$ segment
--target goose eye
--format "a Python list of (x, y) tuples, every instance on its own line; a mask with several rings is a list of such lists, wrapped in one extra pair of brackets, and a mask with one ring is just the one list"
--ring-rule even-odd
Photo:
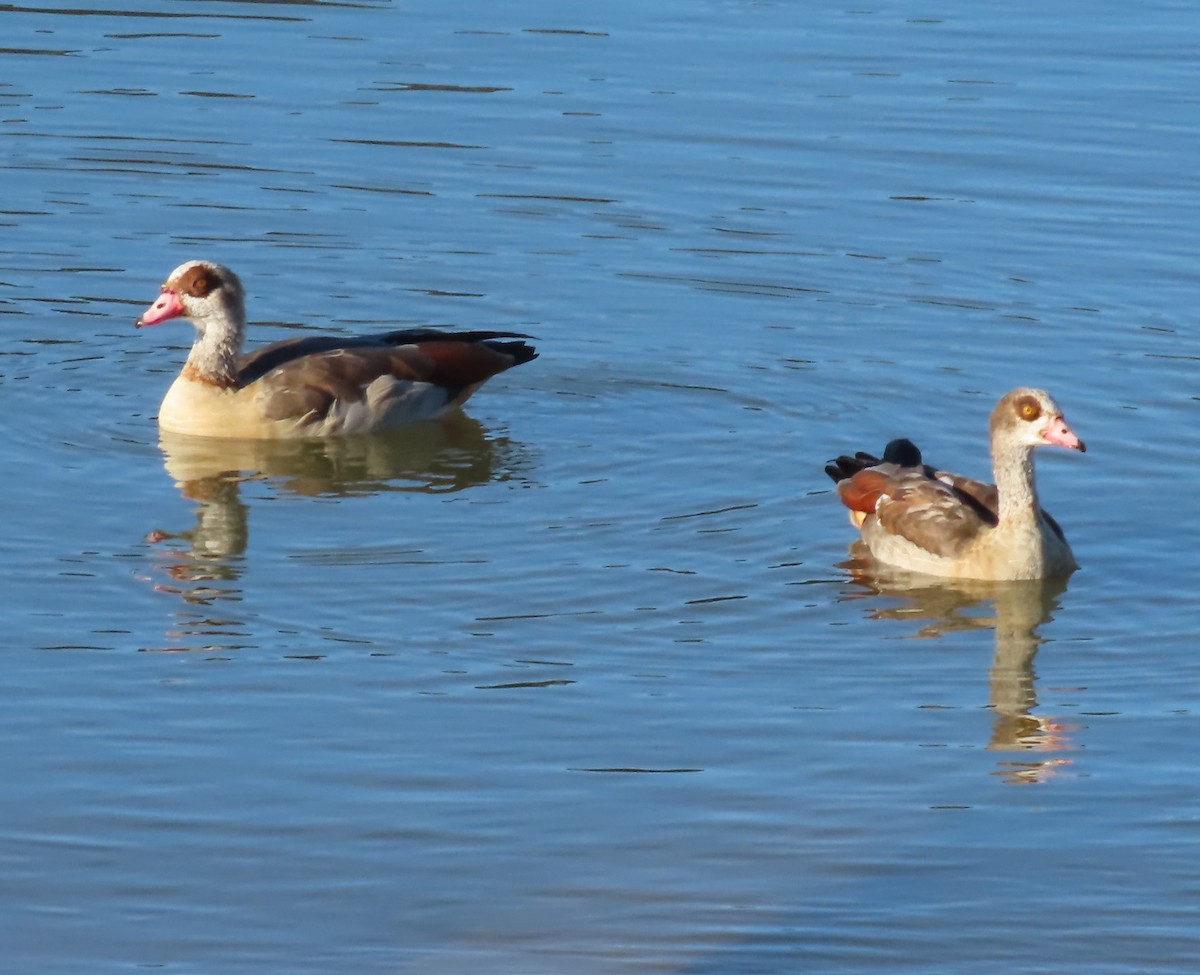
[(1041, 407), (1036, 401), (1030, 398), (1023, 398), (1018, 405), (1018, 411), (1021, 418), (1025, 420), (1030, 421), (1037, 419), (1041, 413)]

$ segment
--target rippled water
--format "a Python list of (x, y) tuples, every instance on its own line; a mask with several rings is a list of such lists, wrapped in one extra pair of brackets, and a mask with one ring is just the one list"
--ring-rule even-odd
[[(1197, 520), (1182, 485), (1197, 457), (1194, 235), (1197, 222), (1196, 17), (1188, 4), (1011, 4), (967, 9), (667, 0), (653, 5), (140, 2), (117, 7), (83, 1), (66, 9), (0, 4), (0, 387), (7, 424), (0, 753), (0, 942), (11, 971), (330, 972), (1193, 972), (1200, 956), (1194, 609)], [(160, 440), (153, 415), (192, 338), (186, 324), (138, 332), (131, 325), (171, 267), (195, 255), (226, 261), (245, 279), (255, 342), (314, 328), (347, 333), (413, 323), (535, 333), (542, 357), (493, 381), (455, 422), (338, 443), (269, 445)], [(906, 589), (861, 575), (847, 552), (852, 535), (821, 468), (830, 456), (910, 434), (936, 462), (984, 474), (986, 413), (1003, 390), (1026, 382), (1050, 387), (1090, 452), (1041, 460), (1041, 493), (1069, 534), (1083, 568), (1064, 585)]]

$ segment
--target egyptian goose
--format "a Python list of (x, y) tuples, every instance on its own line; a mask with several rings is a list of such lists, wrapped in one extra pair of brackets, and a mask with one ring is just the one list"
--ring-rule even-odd
[(1039, 505), (1034, 481), (1033, 448), (1046, 443), (1084, 452), (1085, 446), (1068, 425), (1055, 401), (1043, 390), (1019, 387), (1002, 397), (990, 417), (990, 441), (995, 485), (938, 470), (924, 464), (919, 450), (908, 440), (891, 441), (882, 460), (865, 453), (841, 457), (825, 466), (872, 556), (878, 562), (912, 572), (961, 579), (996, 580), (1028, 580), (1064, 575), (1077, 566), (1060, 526)]
[(181, 373), (167, 392), (159, 411), (159, 425), (165, 431), (208, 436), (256, 438), (307, 438), (371, 432), (438, 416), (459, 406), (491, 376), (537, 357), (522, 333), (491, 331), (451, 333), (430, 329), (410, 329), (369, 336), (297, 338), (274, 342), (243, 356), (245, 319), (243, 286), (232, 270), (214, 262), (193, 260), (176, 267), (162, 287), (160, 296), (136, 322), (140, 328), (181, 316), (192, 320), (197, 335)]

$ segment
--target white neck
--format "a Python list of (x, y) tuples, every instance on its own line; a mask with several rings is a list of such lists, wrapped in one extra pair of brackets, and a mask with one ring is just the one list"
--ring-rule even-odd
[(1033, 448), (1025, 444), (1007, 445), (992, 445), (994, 475), (999, 497), (998, 528), (1006, 530), (1036, 526), (1038, 521), (1038, 501), (1034, 477)]
[(185, 371), (198, 380), (220, 386), (236, 386), (239, 358), (243, 344), (244, 324), (237, 310), (222, 307), (214, 310), (202, 318), (192, 319), (196, 330), (196, 336), (185, 366)]

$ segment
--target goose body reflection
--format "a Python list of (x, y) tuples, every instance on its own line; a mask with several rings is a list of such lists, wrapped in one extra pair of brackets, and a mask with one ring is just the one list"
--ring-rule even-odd
[(440, 421), (412, 425), (385, 434), (318, 440), (245, 440), (198, 437), (164, 431), (159, 432), (165, 467), (183, 497), (195, 503), (194, 526), (178, 531), (155, 529), (147, 533), (147, 541), (160, 546), (159, 569), (168, 579), (157, 587), (177, 593), (186, 603), (209, 605), (216, 601), (237, 601), (241, 596), (239, 584), (249, 540), (252, 508), (241, 495), (246, 482), (265, 482), (283, 494), (350, 498), (389, 492), (449, 494), (497, 480), (523, 479), (528, 463), (523, 445), (488, 434), (480, 423), (460, 412)]
[(996, 772), (1012, 783), (1041, 782), (1071, 763), (1061, 753), (1071, 749), (1071, 725), (1059, 717), (1039, 713), (1034, 660), (1044, 639), (1038, 630), (1053, 619), (1067, 585), (1066, 579), (1005, 581), (956, 580), (952, 583), (931, 581), (928, 577), (895, 569), (874, 560), (864, 542), (851, 547), (855, 559), (846, 564), (857, 588), (848, 597), (862, 599), (885, 596), (897, 601), (892, 606), (872, 608), (871, 618), (919, 621), (917, 637), (942, 640), (956, 633), (992, 629), (996, 646), (988, 673), (988, 703), (994, 715), (988, 749), (1002, 752), (1029, 753), (1023, 758), (1005, 759)]
[(211, 479), (271, 479), (286, 494), (351, 496), (385, 491), (452, 492), (515, 475), (521, 466), (520, 449), (508, 439), (490, 437), (479, 422), (460, 412), (437, 422), (414, 424), (387, 433), (315, 440), (222, 439), (159, 431), (165, 469), (186, 497), (193, 497)]

